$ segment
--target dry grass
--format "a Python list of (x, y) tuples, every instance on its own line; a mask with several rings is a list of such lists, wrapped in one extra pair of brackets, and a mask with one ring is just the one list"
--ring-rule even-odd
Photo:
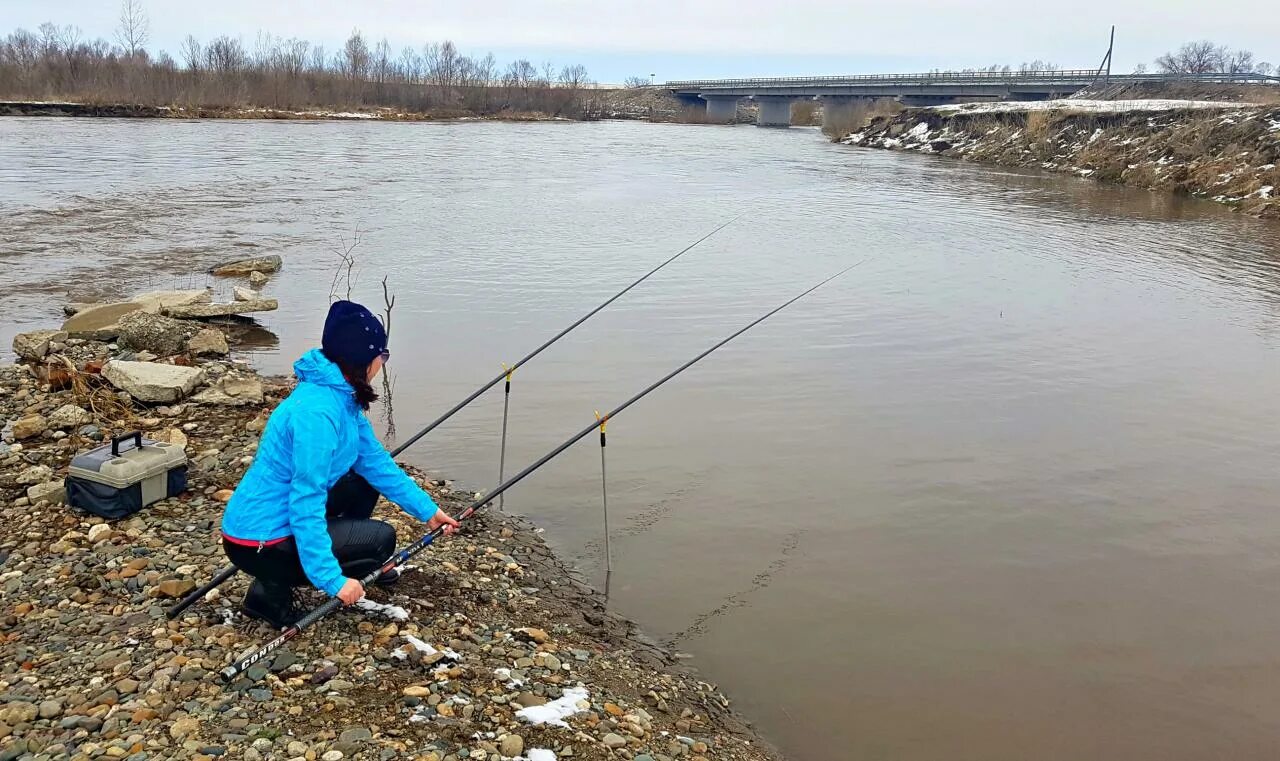
[(811, 100), (794, 101), (791, 106), (791, 124), (799, 126), (817, 126), (822, 124), (821, 106), (817, 101)]
[(894, 117), (905, 109), (900, 103), (890, 98), (856, 100), (849, 108), (840, 109), (839, 115), (829, 118), (823, 114), (823, 133), (833, 140), (838, 140), (869, 125), (877, 117)]

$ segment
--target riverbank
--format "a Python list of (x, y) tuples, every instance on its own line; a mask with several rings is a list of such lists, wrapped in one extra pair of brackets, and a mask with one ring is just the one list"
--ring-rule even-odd
[[(730, 708), (727, 698), (617, 614), (548, 549), (535, 526), (517, 517), (483, 510), (460, 533), (418, 556), (395, 587), (371, 590), (368, 608), (333, 614), (228, 689), (215, 675), (243, 650), (267, 640), (273, 632), (236, 611), (246, 580), (239, 576), (170, 623), (164, 609), (226, 564), (216, 536), (222, 505), (249, 465), (270, 411), (291, 389), (291, 379), (264, 377), (225, 356), (230, 346), (218, 325), (164, 316), (170, 303), (204, 304), (198, 293), (150, 295), (156, 311), (132, 309), (113, 326), (96, 323), (92, 333), (54, 329), (14, 339), (21, 363), (0, 365), (0, 627), (0, 759), (189, 758), (460, 761), (464, 759), (764, 760), (778, 757)], [(62, 478), (73, 455), (131, 429), (184, 448), (190, 458), (189, 491), (111, 523), (65, 506)], [(460, 510), (475, 495), (410, 467), (409, 471), (450, 513)], [(385, 503), (378, 514), (396, 525), (402, 545), (422, 528)]]
[(434, 109), (423, 113), (385, 108), (363, 111), (295, 110), (249, 107), (158, 106), (136, 104), (100, 104), (65, 102), (37, 102), (11, 101), (0, 103), (0, 116), (140, 118), (303, 120), (409, 121), (489, 120), (512, 121), (543, 121), (566, 120), (566, 117), (537, 112), (507, 111), (484, 115), (465, 110)]
[(1226, 204), (1252, 216), (1280, 218), (1280, 107), (1214, 102), (1161, 100), (1110, 101), (1064, 100), (1038, 103), (987, 103), (906, 110), (896, 115), (875, 117), (864, 127), (840, 139), (846, 145), (933, 154), (1009, 166), (1036, 167), (1102, 181), (1191, 195)]
[(505, 110), (483, 113), (463, 108), (435, 108), (424, 111), (383, 107), (360, 110), (314, 109), (301, 110), (250, 106), (208, 106), (73, 102), (69, 101), (0, 101), (0, 116), (208, 119), (413, 121), (549, 121), (615, 119), (667, 122), (686, 121), (689, 115), (671, 94), (641, 88), (581, 91), (579, 107), (569, 116), (530, 110)]

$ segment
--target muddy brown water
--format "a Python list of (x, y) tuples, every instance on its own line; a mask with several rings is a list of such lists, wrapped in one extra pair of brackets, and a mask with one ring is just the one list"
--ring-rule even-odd
[[(267, 371), (281, 371), (318, 336), (341, 240), (360, 234), (354, 298), (379, 304), (384, 273), (396, 294), (392, 337), (395, 419), (402, 437), (668, 254), (735, 214), (744, 218), (621, 300), (515, 376), (508, 464), (524, 465), (668, 369), (827, 273), (866, 256), (869, 263), (727, 347), (610, 424), (612, 603), (658, 638), (673, 641), (794, 759), (1184, 759), (1273, 757), (1280, 722), (1280, 228), (1201, 203), (1070, 179), (829, 145), (814, 132), (631, 124), (405, 124), (0, 119), (0, 339), (54, 321), (63, 300), (205, 284), (202, 267), (235, 254), (280, 253), (288, 264), (267, 289), (283, 306), (262, 323), (277, 335), (243, 354)], [(558, 549), (603, 584), (598, 451), (590, 438), (511, 492), (506, 506), (535, 518)], [(410, 461), (481, 489), (495, 483), (502, 394), (492, 393), (409, 451)]]

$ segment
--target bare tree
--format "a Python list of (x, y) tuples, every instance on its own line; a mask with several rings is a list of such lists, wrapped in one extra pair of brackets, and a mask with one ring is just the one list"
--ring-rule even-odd
[(424, 56), (426, 68), (426, 76), (430, 82), (443, 90), (447, 90), (458, 84), (459, 67), (460, 63), (457, 49), (452, 41), (447, 40), (440, 44), (424, 46)]
[(585, 66), (581, 64), (566, 66), (561, 70), (559, 77), (559, 82), (562, 86), (572, 90), (577, 90), (589, 84), (588, 72)]
[(416, 84), (421, 76), (422, 62), (421, 57), (412, 46), (407, 46), (402, 49), (400, 67), (405, 82), (409, 84)]
[(205, 50), (205, 56), (206, 66), (212, 71), (222, 74), (237, 74), (244, 70), (248, 62), (248, 56), (239, 39), (229, 37), (224, 35), (216, 38), (208, 44)]
[(147, 42), (149, 38), (149, 20), (139, 0), (122, 0), (120, 17), (116, 37), (121, 47), (128, 56), (133, 57), (144, 51)]
[(315, 73), (324, 73), (327, 69), (327, 53), (323, 44), (314, 44), (311, 48), (309, 70)]
[(373, 79), (379, 86), (379, 91), (391, 78), (395, 64), (391, 54), (391, 48), (385, 36), (375, 47), (372, 55), (371, 66)]
[(340, 62), (342, 70), (350, 80), (357, 81), (364, 80), (367, 76), (369, 71), (371, 56), (367, 43), (360, 31), (356, 28), (346, 42), (340, 57)]
[(1223, 71), (1227, 73), (1237, 74), (1254, 73), (1257, 67), (1254, 54), (1250, 51), (1242, 50), (1236, 50), (1227, 53), (1224, 57), (1223, 66)]
[(183, 41), (180, 48), (180, 54), (187, 69), (192, 72), (197, 72), (204, 66), (205, 60), (205, 56), (203, 48), (200, 42), (192, 35), (188, 35)]
[(1256, 68), (1257, 73), (1264, 75), (1270, 75), (1274, 72), (1280, 71), (1280, 70), (1272, 64), (1264, 61), (1258, 64)]
[(1217, 45), (1207, 40), (1185, 43), (1178, 50), (1162, 55), (1156, 61), (1162, 72), (1180, 74), (1201, 74), (1219, 72), (1224, 66), (1228, 52), (1225, 46)]
[[(45, 23), (33, 32), (20, 28), (0, 37), (0, 97), (22, 99), (53, 97), (196, 107), (266, 106), (271, 108), (385, 106), (422, 113), (442, 106), (486, 115), (505, 111), (580, 116), (590, 111), (589, 75), (582, 65), (535, 65), (524, 59), (501, 67), (491, 54), (474, 58), (460, 54), (451, 41), (404, 50), (396, 57), (385, 40), (372, 48), (357, 29), (337, 54), (298, 38), (285, 39), (265, 32), (258, 34), (249, 50), (239, 38), (223, 35), (204, 42), (189, 34), (171, 57), (159, 52), (153, 59), (146, 50), (147, 24), (140, 0), (124, 1), (119, 47), (103, 39), (83, 40), (79, 28)], [(366, 83), (372, 79), (379, 84), (376, 95)]]
[(624, 81), (624, 86), (628, 88), (639, 88), (648, 86), (650, 83), (648, 77), (638, 76), (627, 76)]
[(1138, 75), (1144, 75), (1148, 73), (1148, 69), (1147, 65), (1143, 63), (1139, 63), (1133, 70), (1133, 74)]
[(53, 57), (58, 55), (61, 51), (61, 45), (59, 31), (57, 27), (50, 22), (45, 22), (38, 27), (39, 41), (39, 55), (46, 57)]
[(279, 54), (278, 65), (282, 73), (288, 78), (299, 78), (306, 69), (310, 45), (308, 41), (296, 38), (291, 38), (282, 44)]

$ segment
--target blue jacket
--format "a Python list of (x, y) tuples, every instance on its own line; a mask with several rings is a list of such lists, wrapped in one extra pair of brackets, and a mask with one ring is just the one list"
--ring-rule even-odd
[(271, 414), (254, 461), (236, 489), (223, 516), (222, 531), (230, 537), (254, 541), (266, 541), (293, 535), (304, 571), (314, 586), (334, 596), (346, 581), (333, 552), (325, 516), (328, 491), (342, 475), (353, 469), (381, 493), (421, 521), (431, 520), (438, 508), (429, 495), (402, 471), (376, 437), (371, 425), (356, 403), (351, 388), (336, 365), (314, 348), (293, 364), (299, 383), (295, 389)]

